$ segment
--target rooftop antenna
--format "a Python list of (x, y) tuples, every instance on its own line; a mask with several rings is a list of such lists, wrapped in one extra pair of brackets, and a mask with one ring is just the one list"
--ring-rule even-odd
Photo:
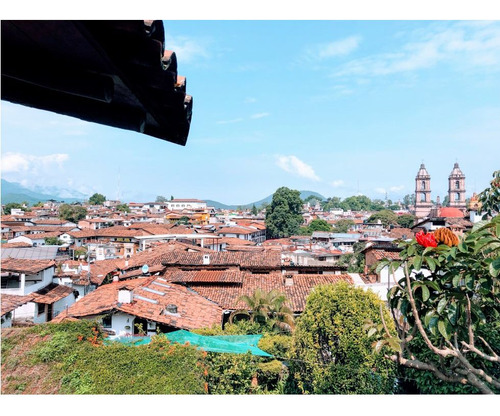
[(121, 192), (120, 187), (121, 175), (120, 166), (118, 169), (118, 178), (117, 195), (117, 200), (121, 202)]

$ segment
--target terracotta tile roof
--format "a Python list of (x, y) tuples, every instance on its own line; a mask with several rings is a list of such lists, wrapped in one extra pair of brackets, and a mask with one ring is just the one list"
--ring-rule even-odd
[[(185, 287), (173, 284), (168, 284), (167, 280), (155, 277), (149, 277), (104, 285), (81, 299), (59, 315), (55, 321), (63, 320), (67, 317), (82, 317), (96, 315), (101, 313), (115, 310), (124, 312), (135, 316), (187, 330), (206, 327), (221, 323), (222, 309), (217, 305)], [(118, 290), (126, 287), (133, 292), (133, 301), (129, 304), (124, 303), (118, 304)], [(165, 308), (170, 304), (177, 305), (177, 314), (165, 313)]]
[(242, 283), (243, 279), (243, 273), (239, 271), (218, 271), (205, 270), (201, 271), (167, 271), (163, 277), (169, 281), (180, 283)]
[(1, 246), (3, 248), (13, 248), (28, 247), (32, 247), (32, 244), (25, 242), (15, 242), (13, 243), (2, 243)]
[(55, 262), (52, 260), (43, 260), (25, 259), (5, 258), (1, 258), (1, 268), (3, 273), (5, 271), (12, 272), (30, 274), (35, 274), (41, 271), (55, 266)]
[(217, 244), (225, 243), (229, 245), (249, 245), (253, 246), (257, 244), (256, 243), (252, 241), (248, 240), (244, 240), (239, 238), (233, 237), (223, 237), (215, 242), (219, 243)]
[(60, 226), (67, 223), (72, 222), (70, 221), (58, 219), (32, 219), (31, 221), (37, 225), (58, 225)]
[(47, 238), (58, 237), (65, 233), (66, 232), (57, 231), (53, 231), (55, 232), (48, 232), (33, 234), (24, 234), (23, 236), (32, 240), (44, 239)]
[[(210, 254), (210, 265), (238, 265), (243, 268), (279, 268), (281, 265), (281, 255), (279, 252), (267, 251), (260, 253), (240, 252), (215, 252)], [(199, 253), (172, 251), (161, 257), (161, 263), (169, 265), (203, 265), (203, 253)]]
[(32, 294), (33, 296), (33, 301), (37, 303), (52, 304), (72, 294), (73, 290), (71, 287), (63, 285), (58, 285), (52, 284)]
[(236, 234), (245, 235), (254, 233), (258, 231), (259, 230), (245, 228), (241, 227), (221, 227), (217, 232), (217, 234), (221, 235), (222, 234)]
[(12, 311), (25, 304), (31, 301), (33, 297), (31, 294), (26, 296), (22, 296), (6, 294), (2, 294), (0, 299), (1, 303), (1, 314), (2, 316), (7, 313)]
[[(129, 279), (135, 277), (143, 276), (142, 267), (134, 270), (127, 271), (126, 273), (118, 275), (119, 279), (122, 280)], [(163, 272), (165, 268), (165, 266), (160, 265), (156, 265), (148, 268), (148, 272), (149, 274), (153, 274), (161, 272)]]
[(388, 251), (379, 249), (375, 249), (371, 252), (373, 253), (376, 260), (388, 259), (395, 260), (400, 260), (400, 257), (399, 252), (395, 251)]
[(295, 312), (303, 312), (307, 296), (315, 286), (326, 284), (333, 284), (343, 280), (353, 285), (353, 279), (347, 274), (334, 275), (336, 274), (309, 275), (303, 274), (292, 274), (293, 286), (286, 286), (285, 283), (286, 276), (280, 273), (273, 273), (265, 275), (245, 273), (242, 284), (227, 285), (215, 284), (198, 284), (190, 283), (189, 286), (199, 294), (217, 303), (224, 309), (233, 309), (246, 308), (246, 303), (237, 300), (243, 295), (252, 295), (257, 288), (267, 291), (275, 289), (285, 294), (288, 300), (288, 306)]

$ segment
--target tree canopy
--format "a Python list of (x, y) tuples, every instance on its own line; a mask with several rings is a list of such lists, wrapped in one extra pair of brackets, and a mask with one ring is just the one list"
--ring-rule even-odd
[(157, 195), (155, 202), (159, 203), (163, 203), (167, 201), (167, 198), (163, 196), (159, 195), (158, 197)]
[(103, 195), (98, 193), (94, 193), (89, 199), (88, 203), (91, 205), (103, 205), (103, 204), (106, 200), (106, 196)]
[(410, 228), (414, 225), (416, 218), (416, 216), (411, 214), (405, 214), (398, 216), (396, 220), (399, 225), (404, 228)]
[(129, 213), (131, 211), (128, 205), (129, 204), (124, 203), (116, 206), (116, 210), (120, 212), (124, 212)]
[(355, 224), (353, 220), (349, 219), (340, 219), (338, 220), (337, 220), (333, 228), (333, 232), (336, 233), (344, 233), (348, 232), (351, 227)]
[(86, 217), (87, 211), (84, 207), (76, 205), (62, 204), (59, 208), (59, 217), (68, 221), (76, 223), (80, 220)]
[[(374, 328), (370, 329), (376, 337), (376, 346), (391, 345), (392, 353), (387, 357), (412, 372), (420, 391), (426, 392), (433, 386), (442, 392), (489, 393), (500, 393), (500, 305), (498, 301), (500, 290), (500, 217), (496, 216), (491, 220), (478, 223), (460, 239), (448, 229), (441, 228), (432, 233), (422, 234), (418, 233), (415, 240), (399, 243), (403, 250), (400, 254), (401, 260), (382, 260), (376, 269), (388, 266), (394, 270), (402, 266), (406, 274), (389, 292), (388, 299), (398, 331), (396, 336)], [(429, 372), (418, 377), (417, 372)]]
[(280, 187), (273, 195), (272, 201), (266, 210), (266, 217), (265, 221), (267, 230), (268, 238), (281, 238), (290, 236), (298, 233), (299, 228), (303, 222), (302, 213), (302, 202), (299, 190), (292, 190), (286, 187)]
[(23, 206), (23, 205), (19, 203), (11, 202), (12, 203), (7, 203), (4, 208), (4, 210), (3, 210), (6, 215), (10, 215), (12, 209), (20, 209), (25, 212), (29, 210)]
[[(383, 303), (373, 292), (357, 288), (345, 282), (340, 282), (336, 284), (316, 286), (307, 298), (305, 310), (297, 320), (290, 353), (290, 389), (309, 394), (372, 394), (391, 393), (394, 387), (395, 375), (395, 365), (385, 360), (383, 356), (372, 349), (371, 342), (363, 328), (364, 322), (368, 318), (381, 322), (380, 313)], [(389, 316), (386, 310), (383, 315), (389, 322)]]
[(372, 215), (368, 218), (367, 222), (372, 223), (379, 221), (386, 227), (390, 225), (396, 225), (397, 223), (397, 216), (394, 212), (390, 210), (384, 209)]

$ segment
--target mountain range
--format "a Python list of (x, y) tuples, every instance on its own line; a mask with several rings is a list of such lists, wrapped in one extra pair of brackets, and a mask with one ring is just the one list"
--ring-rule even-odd
[[(31, 205), (49, 200), (63, 201), (67, 203), (82, 202), (89, 197), (75, 190), (64, 189), (56, 187), (52, 187), (36, 186), (31, 189), (25, 187), (19, 183), (11, 182), (1, 178), (1, 203), (4, 205), (11, 202), (21, 203), (22, 202), (27, 202)], [(217, 209), (223, 209), (252, 208), (253, 205), (259, 207), (264, 203), (270, 204), (272, 201), (272, 194), (261, 200), (241, 205), (231, 205), (208, 199), (204, 200), (208, 205)], [(300, 191), (300, 196), (303, 200), (312, 195), (322, 201), (326, 198), (320, 194), (312, 191)]]
[(56, 187), (47, 187), (37, 186), (32, 189), (28, 189), (19, 183), (11, 182), (1, 178), (1, 201), (3, 205), (12, 202), (20, 203), (23, 202), (28, 202), (29, 205), (33, 205), (41, 201), (43, 202), (49, 200), (63, 201), (69, 203), (82, 202), (89, 197), (77, 191), (58, 188)]
[[(259, 207), (264, 203), (271, 204), (273, 195), (270, 195), (265, 198), (258, 201), (247, 204), (241, 205), (228, 205), (220, 202), (207, 199), (203, 200), (207, 203), (207, 206), (213, 207), (217, 209), (236, 209), (239, 207), (246, 209), (247, 208), (252, 208), (253, 204), (254, 206)], [(306, 199), (310, 196), (314, 196), (320, 200), (325, 200), (326, 198), (320, 194), (316, 192), (310, 191), (300, 191), (300, 196), (302, 200)]]

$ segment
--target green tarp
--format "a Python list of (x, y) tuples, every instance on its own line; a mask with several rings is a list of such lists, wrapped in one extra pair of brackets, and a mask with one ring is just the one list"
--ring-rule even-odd
[[(223, 353), (244, 354), (249, 352), (253, 355), (270, 357), (273, 356), (258, 348), (257, 345), (262, 335), (239, 335), (217, 336), (206, 336), (200, 335), (184, 330), (177, 331), (159, 335), (166, 336), (169, 341), (181, 344), (189, 343), (191, 345), (197, 347), (206, 351)], [(150, 342), (151, 337), (119, 337), (111, 339), (105, 343), (116, 341), (127, 345), (143, 345)]]

